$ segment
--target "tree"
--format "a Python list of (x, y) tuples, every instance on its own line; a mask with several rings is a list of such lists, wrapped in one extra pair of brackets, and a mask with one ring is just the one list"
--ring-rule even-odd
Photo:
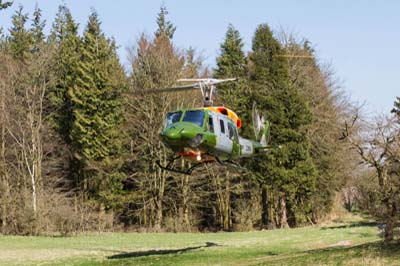
[(1, 62), (3, 62), (0, 66), (0, 89), (1, 93), (0, 100), (0, 105), (1, 109), (0, 116), (0, 177), (1, 175), (0, 184), (0, 199), (1, 205), (0, 213), (1, 227), (3, 233), (12, 219), (10, 218), (13, 208), (12, 204), (13, 172), (10, 166), (10, 140), (8, 132), (10, 117), (12, 113), (12, 103), (12, 84), (15, 84), (18, 68), (14, 59), (9, 55), (2, 51), (0, 55)]
[(32, 49), (33, 51), (37, 51), (39, 47), (43, 43), (45, 39), (45, 35), (43, 31), (46, 21), (42, 21), (42, 12), (36, 3), (34, 14), (33, 12), (34, 17), (32, 22), (30, 31), (32, 36), (32, 42), (33, 46)]
[(27, 67), (22, 75), (22, 79), (20, 92), (22, 92), (24, 96), (16, 100), (21, 101), (24, 108), (17, 109), (20, 111), (15, 121), (17, 126), (12, 130), (8, 131), (18, 145), (23, 163), (23, 171), (29, 178), (31, 183), (32, 201), (32, 208), (35, 215), (37, 211), (37, 197), (40, 187), (43, 183), (42, 176), (42, 164), (45, 156), (43, 151), (44, 127), (44, 97), (46, 90), (50, 85), (52, 72), (48, 71), (52, 68), (52, 50), (48, 49), (30, 59), (27, 63)]
[(78, 69), (78, 65), (80, 61), (81, 40), (78, 34), (78, 25), (74, 22), (70, 10), (64, 5), (60, 5), (49, 37), (49, 43), (53, 43), (56, 48), (54, 72), (56, 81), (54, 87), (49, 90), (46, 97), (48, 98), (50, 103), (47, 111), (51, 114), (54, 127), (61, 136), (65, 143), (69, 144), (71, 142), (70, 137), (70, 133), (73, 119), (72, 114), (72, 106), (73, 104), (68, 94), (68, 90), (73, 87), (76, 83), (77, 78), (79, 74)]
[(3, 3), (3, 0), (0, 0), (0, 10), (1, 10), (5, 9), (9, 7), (14, 3), (11, 1), (7, 1)]
[(120, 93), (123, 88), (123, 71), (118, 61), (114, 42), (106, 38), (100, 27), (100, 22), (97, 14), (94, 10), (89, 17), (89, 21), (85, 29), (80, 60), (78, 64), (78, 75), (72, 87), (68, 88), (68, 92), (72, 105), (72, 121), (70, 133), (71, 148), (76, 164), (75, 178), (78, 184), (82, 182), (84, 192), (91, 192), (92, 196), (101, 196), (102, 192), (106, 193), (119, 186), (121, 177), (117, 160), (113, 160), (121, 154), (121, 137), (118, 129), (122, 121), (123, 107)]
[(356, 110), (352, 121), (346, 121), (344, 126), (342, 139), (346, 139), (357, 152), (364, 164), (374, 169), (378, 184), (377, 196), (381, 205), (378, 212), (372, 214), (379, 219), (382, 218), (386, 224), (384, 234), (384, 238), (387, 243), (394, 239), (394, 233), (398, 217), (398, 213), (400, 201), (400, 129), (398, 124), (393, 117), (388, 117), (378, 118), (373, 124), (365, 123), (364, 128), (357, 125), (359, 118), (359, 110)]
[(246, 68), (247, 64), (247, 60), (243, 51), (243, 43), (242, 39), (238, 30), (236, 30), (232, 24), (229, 24), (228, 28), (226, 33), (224, 42), (220, 46), (220, 54), (217, 58), (217, 67), (215, 70), (215, 76), (219, 78), (220, 77), (222, 78), (230, 76), (237, 77), (245, 77), (247, 73), (247, 69)]
[(218, 87), (218, 94), (220, 102), (235, 110), (242, 118), (242, 120), (250, 121), (251, 114), (248, 107), (252, 105), (250, 97), (249, 88), (247, 79), (248, 75), (247, 63), (247, 59), (243, 51), (243, 43), (239, 32), (230, 24), (226, 33), (224, 42), (220, 45), (220, 54), (217, 58), (217, 67), (214, 71), (214, 77), (219, 78), (238, 78), (238, 81), (225, 85), (223, 84)]
[[(0, 11), (9, 7), (14, 3), (12, 2), (6, 2), (2, 3), (3, 1), (4, 0), (0, 0)], [(2, 32), (3, 28), (1, 26), (0, 28), (0, 36), (2, 36)]]
[[(250, 94), (250, 89), (248, 85), (248, 76), (247, 59), (243, 51), (243, 42), (239, 32), (230, 24), (225, 35), (225, 39), (220, 46), (220, 53), (216, 60), (218, 66), (214, 71), (214, 78), (237, 78), (237, 81), (227, 84), (222, 84), (218, 86), (218, 99), (220, 103), (234, 110), (241, 117), (242, 121), (250, 122), (251, 112), (250, 106), (252, 106)], [(235, 180), (240, 181), (242, 180), (234, 177), (238, 176), (234, 171), (226, 175), (212, 175), (213, 179), (218, 186), (216, 192), (220, 208), (224, 211), (220, 211), (222, 225), (224, 230), (228, 230), (232, 228), (232, 211), (230, 198), (233, 197), (233, 187), (242, 187), (234, 182)], [(249, 136), (251, 126), (248, 122), (241, 130), (241, 135), (246, 134)], [(220, 189), (221, 183), (225, 185), (224, 190)], [(222, 191), (227, 195), (221, 195)], [(236, 191), (238, 195), (241, 192)]]
[(317, 222), (321, 218), (330, 213), (338, 193), (343, 187), (350, 180), (355, 168), (357, 167), (358, 161), (354, 152), (349, 152), (349, 145), (339, 139), (343, 120), (347, 118), (350, 105), (335, 77), (330, 65), (318, 64), (315, 57), (314, 52), (309, 41), (305, 39), (298, 40), (295, 35), (285, 32), (280, 32), (279, 38), (283, 48), (283, 53), (286, 55), (285, 60), (288, 66), (291, 85), (295, 87), (306, 100), (313, 116), (313, 118), (307, 133), (311, 145), (310, 154), (318, 172), (316, 180), (316, 190), (313, 196), (313, 222)]
[(187, 78), (199, 78), (199, 70), (201, 70), (202, 66), (202, 59), (200, 56), (196, 57), (196, 51), (194, 48), (190, 47), (186, 50), (185, 55), (185, 63), (182, 75), (182, 77)]
[(25, 25), (28, 19), (28, 14), (23, 14), (23, 7), (21, 4), (18, 9), (12, 17), (12, 26), (9, 30), (10, 34), (8, 41), (10, 48), (12, 54), (15, 59), (22, 60), (26, 58), (30, 49), (31, 41), (31, 34), (26, 30)]
[(55, 165), (48, 162), (53, 153), (48, 147), (52, 147), (51, 129), (47, 128), (47, 117), (44, 111), (46, 90), (52, 85), (53, 77), (53, 51), (52, 47), (44, 45), (38, 51), (25, 59), (22, 65), (17, 59), (13, 59), (5, 53), (1, 56), (5, 65), (1, 67), (0, 88), (2, 93), (1, 102), (2, 113), (1, 122), (1, 177), (2, 211), (1, 218), (4, 230), (10, 232), (36, 234), (40, 231), (45, 212), (44, 192), (51, 187), (47, 174), (52, 171), (43, 165)]
[(163, 4), (160, 8), (160, 12), (158, 13), (157, 20), (158, 29), (157, 30), (155, 33), (155, 35), (157, 38), (161, 36), (161, 35), (165, 35), (168, 39), (172, 39), (174, 34), (176, 30), (176, 28), (170, 21), (166, 20), (166, 16), (168, 15), (168, 12), (165, 5)]
[[(129, 135), (131, 140), (131, 157), (133, 161), (131, 163), (135, 166), (130, 175), (136, 177), (135, 183), (139, 185), (141, 191), (145, 191), (140, 198), (140, 204), (142, 212), (141, 219), (145, 226), (154, 226), (156, 230), (160, 230), (163, 223), (165, 211), (165, 192), (168, 188), (167, 179), (170, 174), (163, 171), (156, 165), (155, 161), (159, 160), (163, 163), (165, 163), (169, 154), (167, 149), (161, 142), (159, 138), (158, 132), (160, 132), (165, 113), (178, 105), (178, 101), (173, 105), (173, 95), (141, 95), (148, 89), (159, 88), (171, 86), (178, 78), (181, 74), (184, 66), (184, 58), (165, 35), (161, 35), (152, 40), (143, 35), (138, 41), (136, 48), (131, 49), (132, 60), (131, 89), (132, 95), (129, 99), (129, 105), (127, 123)], [(146, 123), (142, 123), (140, 127), (132, 126), (142, 122), (139, 121), (146, 121)], [(137, 158), (135, 161), (133, 155)]]
[[(283, 53), (279, 43), (274, 37), (268, 25), (264, 24), (257, 27), (252, 46), (253, 52), (250, 57), (252, 63), (251, 76), (254, 85), (253, 92), (254, 99), (258, 101), (261, 109), (265, 110), (267, 119), (271, 122), (271, 138), (270, 143), (272, 147), (267, 154), (254, 161), (253, 169), (258, 172), (259, 180), (263, 186), (263, 202), (267, 200), (270, 206), (272, 203), (268, 200), (266, 187), (276, 191), (277, 195), (278, 215), (279, 219), (277, 222), (280, 227), (287, 227), (287, 211), (291, 213), (289, 223), (294, 226), (305, 219), (310, 210), (309, 198), (314, 190), (316, 171), (310, 156), (310, 143), (307, 135), (307, 131), (312, 120), (312, 115), (306, 102), (295, 87), (290, 85), (288, 69), (283, 59), (278, 56)], [(263, 223), (271, 222), (271, 218), (266, 209), (267, 204), (263, 204)]]
[(396, 114), (399, 119), (400, 122), (400, 97), (397, 97), (397, 101), (394, 102), (394, 108), (392, 109), (392, 113)]

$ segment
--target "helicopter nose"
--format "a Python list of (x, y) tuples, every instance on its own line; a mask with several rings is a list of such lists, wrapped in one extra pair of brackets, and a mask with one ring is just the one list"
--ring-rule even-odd
[(192, 138), (192, 132), (191, 132), (188, 130), (182, 129), (180, 132), (181, 136), (186, 139), (188, 139)]
[(174, 131), (169, 131), (167, 132), (166, 133), (166, 137), (170, 139), (178, 139), (180, 138), (180, 134), (178, 132)]
[(180, 139), (181, 137), (181, 132), (177, 130), (172, 129), (165, 131), (165, 136), (169, 139), (173, 140)]

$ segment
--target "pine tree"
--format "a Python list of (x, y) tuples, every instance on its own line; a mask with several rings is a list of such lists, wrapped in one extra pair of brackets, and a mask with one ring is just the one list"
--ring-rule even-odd
[(26, 30), (25, 25), (28, 19), (28, 14), (23, 14), (23, 7), (21, 4), (18, 9), (12, 17), (12, 26), (9, 30), (10, 34), (8, 41), (11, 52), (14, 58), (21, 60), (25, 59), (29, 52), (31, 43), (31, 34)]
[[(14, 3), (12, 2), (6, 2), (2, 3), (3, 0), (0, 0), (0, 11), (4, 9), (6, 9), (12, 5)], [(2, 47), (1, 41), (2, 41), (1, 39), (3, 38), (2, 34), (3, 36), (3, 29), (4, 28), (0, 27), (0, 38), (1, 36), (0, 42), (0, 49), (2, 49), (2, 48), (1, 45)]]
[[(97, 13), (93, 11), (89, 18), (87, 26), (84, 32), (81, 57), (78, 66), (78, 76), (75, 85), (69, 88), (68, 93), (72, 103), (73, 120), (70, 133), (71, 148), (78, 165), (77, 178), (85, 181), (84, 189), (91, 189), (94, 194), (100, 195), (105, 184), (112, 186), (110, 178), (116, 177), (120, 178), (118, 171), (118, 166), (114, 165), (113, 157), (118, 157), (121, 151), (121, 138), (118, 130), (122, 119), (123, 110), (119, 84), (114, 81), (121, 78), (123, 72), (117, 58), (115, 43), (107, 39), (101, 29)], [(98, 177), (105, 174), (104, 180)], [(92, 169), (87, 171), (88, 167)]]
[[(230, 24), (226, 33), (224, 42), (220, 45), (220, 54), (217, 58), (217, 67), (214, 71), (214, 78), (238, 78), (238, 81), (227, 84), (221, 84), (218, 88), (218, 98), (221, 103), (234, 110), (241, 117), (242, 121), (251, 121), (251, 107), (252, 105), (250, 97), (250, 90), (248, 84), (248, 76), (247, 59), (243, 50), (243, 42), (239, 32)], [(250, 123), (242, 125), (245, 132), (245, 135), (249, 135), (251, 124)]]
[(59, 9), (52, 27), (51, 33), (49, 37), (49, 42), (53, 44), (56, 48), (55, 63), (55, 85), (48, 93), (47, 97), (51, 102), (48, 112), (53, 113), (53, 124), (58, 133), (62, 136), (65, 143), (70, 144), (70, 134), (72, 122), (72, 103), (67, 91), (76, 84), (76, 80), (79, 74), (78, 71), (78, 64), (80, 61), (80, 54), (81, 40), (78, 34), (78, 26), (73, 19), (69, 9), (64, 5), (60, 5)]
[(338, 192), (341, 191), (346, 183), (351, 186), (349, 177), (358, 163), (357, 156), (350, 149), (348, 143), (344, 142), (338, 138), (342, 125), (348, 103), (342, 99), (337, 90), (337, 84), (331, 78), (331, 70), (325, 66), (322, 68), (317, 62), (314, 56), (314, 51), (309, 41), (303, 40), (299, 42), (290, 35), (283, 39), (284, 54), (306, 56), (310, 56), (307, 58), (285, 58), (289, 67), (291, 83), (301, 94), (305, 96), (313, 116), (313, 120), (307, 133), (310, 140), (311, 146), (310, 153), (318, 173), (316, 180), (316, 190), (312, 197), (313, 207), (312, 222), (318, 222), (318, 220), (331, 212)]
[(32, 50), (35, 51), (39, 50), (39, 46), (43, 44), (45, 39), (45, 35), (43, 31), (46, 21), (42, 21), (42, 11), (38, 6), (36, 3), (34, 14), (33, 12), (34, 17), (32, 22), (30, 31), (32, 38)]
[(224, 42), (220, 45), (220, 54), (217, 58), (217, 67), (215, 70), (215, 76), (219, 78), (234, 77), (245, 77), (247, 74), (246, 66), (247, 64), (247, 60), (243, 51), (243, 43), (242, 39), (238, 30), (236, 30), (232, 24), (230, 24), (226, 33)]
[(196, 58), (196, 52), (194, 48), (190, 47), (186, 50), (185, 57), (185, 63), (182, 76), (186, 78), (196, 78), (200, 77), (198, 72), (202, 65), (202, 62), (200, 58)]
[(310, 157), (310, 145), (307, 135), (307, 129), (312, 120), (312, 116), (305, 99), (289, 82), (288, 70), (283, 59), (277, 56), (283, 52), (280, 44), (274, 37), (268, 25), (263, 24), (257, 28), (253, 41), (251, 59), (253, 65), (252, 72), (252, 78), (254, 86), (253, 97), (267, 114), (267, 118), (271, 123), (271, 138), (270, 143), (272, 147), (266, 155), (256, 161), (255, 168), (261, 173), (260, 181), (276, 192), (278, 199), (278, 214), (280, 218), (277, 222), (280, 227), (287, 226), (287, 209), (293, 218), (288, 222), (295, 226), (311, 209), (307, 201), (315, 187), (315, 179), (316, 171)]
[(172, 39), (174, 34), (176, 30), (176, 28), (170, 21), (166, 20), (166, 16), (168, 15), (168, 12), (165, 5), (163, 4), (160, 8), (160, 12), (158, 13), (157, 22), (158, 28), (155, 34), (156, 37), (160, 37), (161, 35), (165, 35), (167, 38)]
[[(220, 53), (216, 60), (217, 67), (214, 71), (214, 78), (237, 78), (238, 80), (224, 84), (218, 85), (218, 100), (219, 104), (226, 106), (236, 112), (244, 123), (240, 130), (240, 134), (249, 137), (253, 137), (252, 133), (251, 114), (252, 99), (251, 99), (248, 75), (247, 59), (243, 50), (243, 42), (239, 32), (230, 24), (225, 35), (225, 39), (220, 46)], [(217, 198), (226, 198), (222, 205), (224, 210), (220, 215), (222, 219), (221, 224), (226, 231), (232, 228), (231, 220), (231, 214), (242, 211), (237, 208), (239, 200), (248, 202), (251, 201), (251, 195), (257, 194), (257, 190), (247, 190), (247, 193), (243, 193), (247, 181), (254, 183), (250, 178), (241, 178), (239, 173), (233, 172), (226, 172), (227, 168), (222, 170), (227, 174), (213, 176), (213, 180), (217, 180), (216, 184), (221, 183), (225, 184), (223, 190), (227, 196), (221, 197), (221, 188), (217, 188), (215, 193), (220, 196)]]
[(13, 3), (12, 1), (10, 2), (11, 1), (7, 1), (3, 3), (3, 0), (0, 0), (0, 10), (6, 9), (6, 8), (10, 7)]

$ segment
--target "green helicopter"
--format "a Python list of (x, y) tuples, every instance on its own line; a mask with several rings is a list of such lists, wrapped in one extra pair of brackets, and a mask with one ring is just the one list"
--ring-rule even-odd
[[(253, 121), (255, 134), (261, 140), (257, 141), (244, 138), (239, 136), (238, 131), (242, 124), (238, 116), (231, 110), (223, 106), (213, 106), (212, 96), (215, 91), (216, 84), (237, 80), (233, 78), (228, 79), (182, 79), (177, 82), (192, 82), (192, 84), (159, 90), (153, 90), (150, 92), (167, 92), (200, 89), (203, 97), (203, 108), (182, 109), (167, 113), (163, 128), (160, 134), (162, 142), (176, 154), (176, 157), (170, 159), (166, 166), (157, 161), (158, 166), (165, 170), (190, 175), (195, 168), (207, 163), (218, 163), (224, 165), (231, 165), (241, 167), (233, 160), (245, 157), (250, 157), (265, 152), (268, 148), (267, 143), (270, 125), (264, 118), (258, 114), (255, 104), (253, 104)], [(174, 167), (174, 162), (179, 159), (183, 159), (195, 162), (196, 163), (187, 169), (183, 169)]]

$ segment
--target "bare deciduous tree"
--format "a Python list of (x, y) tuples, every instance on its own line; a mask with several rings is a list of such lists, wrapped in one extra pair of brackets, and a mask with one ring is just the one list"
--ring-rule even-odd
[(364, 163), (375, 170), (379, 187), (379, 197), (383, 207), (385, 208), (384, 215), (384, 219), (386, 224), (386, 228), (384, 236), (386, 241), (391, 241), (394, 237), (394, 230), (397, 219), (397, 214), (400, 202), (400, 177), (399, 173), (400, 153), (400, 127), (393, 117), (385, 117), (377, 118), (374, 123), (365, 123), (365, 127), (357, 127), (355, 126), (359, 118), (358, 109), (356, 113), (351, 122), (346, 122), (343, 130), (343, 134), (342, 138), (347, 140), (357, 152)]

